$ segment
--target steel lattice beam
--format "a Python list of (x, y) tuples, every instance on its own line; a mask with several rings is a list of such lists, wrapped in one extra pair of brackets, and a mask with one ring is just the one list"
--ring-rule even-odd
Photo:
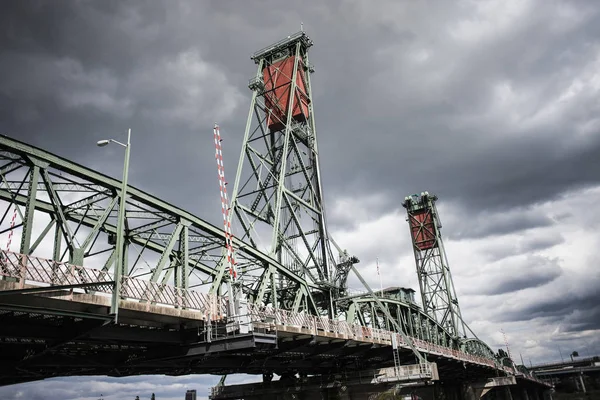
[[(269, 247), (269, 254), (311, 284), (320, 287), (321, 300), (315, 300), (319, 311), (330, 315), (334, 313), (331, 291), (334, 284), (333, 278), (337, 263), (330, 250), (327, 236), (319, 168), (317, 143), (308, 57), (308, 50), (313, 43), (304, 32), (299, 32), (269, 47), (269, 51), (261, 51), (252, 56), (258, 69), (249, 86), (253, 92), (232, 196), (233, 224), (239, 230), (241, 238), (253, 244), (262, 243)], [(263, 274), (259, 293), (269, 293), (267, 287), (275, 285), (270, 292), (277, 294), (269, 299), (269, 304), (312, 312), (310, 308), (312, 293), (305, 289), (292, 292), (285, 289), (298, 285), (276, 270), (276, 274)], [(309, 302), (303, 302), (301, 292), (309, 297)]]
[[(0, 136), (0, 149), (13, 160), (10, 168), (4, 168), (0, 188), (0, 198), (10, 207), (19, 206), (20, 220), (15, 229), (22, 225), (20, 253), (48, 256), (56, 260), (78, 260), (85, 264), (103, 265), (106, 270), (111, 270), (114, 264), (114, 248), (116, 229), (116, 204), (120, 187), (119, 181), (37, 148), (4, 136)], [(127, 224), (125, 235), (126, 250), (130, 253), (126, 270), (136, 274), (144, 274), (152, 281), (159, 281), (181, 287), (196, 287), (210, 284), (219, 274), (219, 265), (222, 259), (221, 251), (225, 238), (222, 230), (191, 214), (133, 187), (129, 187), (126, 212)], [(313, 290), (316, 286), (249, 244), (234, 239), (240, 264), (245, 266), (245, 289), (252, 298), (256, 298), (262, 272), (266, 268), (272, 268), (291, 281)], [(34, 221), (43, 216), (48, 220), (39, 235), (33, 231)], [(173, 266), (179, 273), (171, 274), (171, 264), (165, 268), (165, 260), (170, 258), (178, 260)], [(52, 249), (52, 254), (40, 254), (41, 248)]]
[[(365, 331), (372, 340), (382, 340), (372, 335), (397, 335), (420, 358), (419, 352), (466, 360), (465, 353), (480, 356), (475, 362), (489, 367), (493, 353), (481, 340), (459, 338), (461, 319), (439, 235), (435, 207), (428, 204), (434, 219), (432, 227), (419, 226), (431, 232), (441, 253), (432, 255), (415, 246), (424, 310), (413, 302), (388, 292), (357, 296), (347, 296), (346, 278), (358, 259), (341, 250), (327, 233), (321, 184), (308, 55), (312, 42), (302, 31), (256, 53), (253, 58), (259, 68), (250, 83), (252, 98), (232, 196), (233, 226), (241, 234), (233, 239), (240, 284), (250, 303), (248, 308), (268, 319), (286, 318), (281, 329), (292, 323), (316, 336), (318, 325), (328, 334), (362, 338)], [(85, 295), (93, 296), (114, 280), (115, 244), (122, 242), (125, 263), (123, 288), (137, 306), (150, 307), (168, 295), (167, 304), (181, 310), (216, 310), (211, 301), (219, 302), (229, 289), (223, 258), (225, 232), (206, 221), (129, 185), (125, 209), (125, 230), (117, 241), (117, 208), (121, 182), (63, 158), (5, 136), (0, 136), (0, 203), (5, 203), (0, 234), (20, 234), (20, 247), (2, 253), (1, 271), (7, 302), (0, 309), (0, 313), (21, 313), (35, 319), (36, 314), (56, 317), (58, 325), (67, 318), (107, 318), (101, 307), (94, 311), (43, 309), (35, 292), (85, 290)], [(38, 357), (39, 368), (65, 368), (57, 375), (95, 370), (110, 374), (114, 365), (121, 365), (123, 375), (148, 371), (172, 371), (170, 362), (156, 366), (143, 357), (150, 348), (125, 340), (118, 343), (127, 354), (116, 360), (115, 348), (92, 341), (59, 342), (63, 349), (79, 355), (78, 362), (61, 358), (58, 350), (50, 358), (39, 348), (47, 343), (31, 342), (29, 337), (4, 337), (0, 339), (25, 342)], [(203, 370), (192, 363), (204, 361), (203, 350), (192, 351), (203, 322), (192, 318), (190, 337), (182, 334), (186, 355), (177, 361), (182, 373), (194, 371), (285, 371), (290, 368), (282, 357), (296, 357), (281, 350), (259, 362), (237, 357), (219, 356), (218, 362)], [(308, 350), (305, 359), (296, 361), (296, 368), (325, 372), (341, 367), (331, 360), (339, 356), (347, 357), (343, 363), (352, 364), (360, 354), (364, 363), (385, 361), (389, 348), (360, 345), (351, 350), (339, 341)], [(30, 263), (29, 274), (44, 272), (41, 282), (55, 286), (27, 289), (24, 262)], [(97, 351), (99, 362), (110, 366), (90, 366), (86, 353)], [(18, 217), (13, 229), (7, 227), (7, 216), (14, 206)], [(14, 298), (32, 300), (31, 304), (15, 304)], [(36, 257), (45, 259), (37, 268), (31, 267)], [(161, 326), (165, 331), (178, 324), (172, 321)], [(330, 243), (339, 251), (339, 261), (334, 258)], [(159, 345), (152, 350), (162, 354), (166, 350)], [(415, 357), (409, 349), (402, 357)], [(257, 250), (266, 244), (268, 253)], [(63, 274), (60, 283), (55, 278), (58, 273)]]

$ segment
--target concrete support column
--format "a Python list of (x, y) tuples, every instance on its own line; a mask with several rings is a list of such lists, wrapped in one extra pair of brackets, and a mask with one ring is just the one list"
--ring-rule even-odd
[(579, 379), (581, 390), (584, 393), (586, 393), (586, 389), (583, 377), (583, 374), (579, 374)]
[(444, 386), (445, 396), (446, 400), (462, 400), (461, 394), (461, 390), (459, 386), (450, 385), (448, 386)]
[(479, 400), (479, 396), (476, 392), (472, 385), (465, 385), (463, 391), (463, 398), (466, 400)]
[(543, 400), (552, 400), (552, 394), (551, 390), (547, 390), (543, 392)]

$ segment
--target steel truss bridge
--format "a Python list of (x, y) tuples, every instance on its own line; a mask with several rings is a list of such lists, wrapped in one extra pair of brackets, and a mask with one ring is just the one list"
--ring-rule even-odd
[[(117, 229), (121, 182), (49, 152), (5, 136), (0, 136), (0, 236), (10, 243), (0, 254), (0, 384), (11, 384), (56, 376), (85, 375), (123, 376), (145, 374), (260, 374), (269, 381), (274, 373), (281, 376), (339, 374), (398, 365), (435, 363), (440, 378), (465, 380), (511, 374), (530, 380), (536, 379), (502, 362), (462, 321), (441, 242), (435, 207), (426, 195), (405, 200), (411, 228), (424, 309), (416, 303), (410, 289), (395, 287), (373, 292), (354, 266), (359, 260), (340, 249), (327, 232), (321, 186), (310, 79), (313, 68), (308, 61), (308, 49), (313, 43), (302, 31), (254, 54), (258, 74), (249, 83), (253, 96), (231, 202), (230, 222), (241, 232), (234, 237), (236, 280), (228, 272), (225, 231), (190, 213), (130, 185), (125, 200), (125, 226), (122, 233)], [(364, 285), (364, 293), (352, 294), (345, 285), (349, 273), (355, 273)], [(124, 268), (119, 285), (115, 285), (116, 245), (121, 242)], [(270, 251), (260, 251), (257, 246), (266, 244), (257, 233), (270, 240)], [(116, 319), (110, 303), (116, 298), (119, 312)], [(420, 279), (428, 275), (429, 285)]]

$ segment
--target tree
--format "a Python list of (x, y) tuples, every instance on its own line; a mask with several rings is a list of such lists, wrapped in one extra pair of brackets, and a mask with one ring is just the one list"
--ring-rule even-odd
[(152, 393), (151, 400), (155, 400), (155, 395), (156, 394)]

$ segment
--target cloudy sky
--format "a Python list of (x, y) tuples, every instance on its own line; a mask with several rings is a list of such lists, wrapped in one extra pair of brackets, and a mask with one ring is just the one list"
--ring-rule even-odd
[[(288, 2), (270, 0), (244, 1), (4, 1), (0, 9), (0, 132), (117, 177), (123, 168), (120, 149), (98, 149), (93, 143), (108, 136), (123, 139), (127, 128), (133, 128), (130, 184), (187, 209), (216, 225), (221, 222), (211, 123), (218, 121), (222, 128), (226, 174), (233, 180), (250, 99), (247, 81), (256, 71), (250, 56), (254, 51), (304, 27), (315, 43), (311, 51), (313, 94), (329, 227), (337, 242), (361, 259), (360, 268), (376, 288), (375, 260), (378, 256), (386, 282), (417, 288), (416, 275), (404, 211), (400, 204), (405, 195), (427, 190), (438, 195), (446, 248), (464, 317), (474, 331), (496, 350), (504, 345), (503, 329), (516, 360), (522, 355), (527, 364), (558, 359), (576, 349), (582, 357), (600, 353), (600, 25), (600, 5), (595, 1), (524, 0), (454, 1), (345, 0)], [(0, 388), (0, 398), (78, 399), (150, 397), (180, 399), (190, 386), (204, 394), (216, 377), (98, 379), (61, 379)]]

